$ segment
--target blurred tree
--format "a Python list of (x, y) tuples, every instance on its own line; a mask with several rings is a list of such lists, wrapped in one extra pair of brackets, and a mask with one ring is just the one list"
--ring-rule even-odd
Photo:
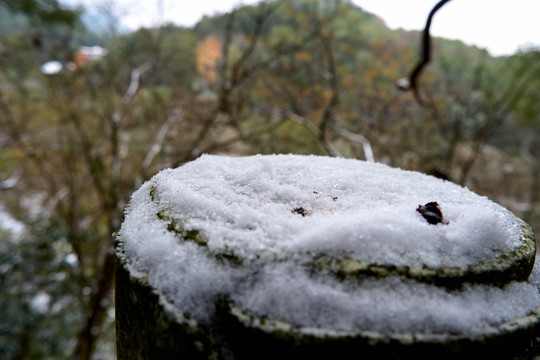
[[(71, 292), (77, 301), (62, 309), (68, 312), (78, 308), (71, 321), (60, 333), (66, 336), (43, 347), (38, 346), (40, 327), (32, 326), (31, 313), (26, 307), (20, 307), (17, 317), (30, 325), (13, 327), (9, 336), (13, 348), (5, 355), (26, 358), (54, 356), (83, 359), (90, 359), (95, 352), (98, 339), (110, 339), (112, 329), (110, 312), (114, 262), (111, 234), (119, 228), (124, 205), (135, 188), (157, 170), (195, 158), (204, 152), (228, 149), (232, 144), (274, 130), (274, 122), (246, 131), (232, 130), (233, 114), (242, 113), (243, 102), (231, 102), (234, 92), (252, 73), (249, 67), (261, 64), (252, 58), (260, 35), (261, 24), (272, 14), (274, 8), (263, 5), (253, 9), (255, 26), (253, 35), (245, 47), (232, 50), (234, 16), (227, 24), (227, 45), (223, 50), (235, 52), (218, 71), (223, 75), (217, 85), (217, 96), (209, 100), (190, 90), (190, 80), (196, 72), (196, 42), (185, 30), (168, 27), (157, 29), (141, 29), (136, 33), (112, 39), (107, 55), (103, 59), (52, 75), (39, 73), (40, 62), (24, 60), (39, 52), (23, 40), (4, 43), (20, 47), (21, 59), (11, 55), (13, 47), (8, 47), (1, 66), (6, 70), (0, 81), (2, 90), (0, 103), (2, 138), (10, 140), (3, 146), (12, 159), (6, 167), (9, 171), (11, 163), (24, 171), (24, 175), (3, 198), (11, 212), (26, 220), (29, 231), (28, 248), (45, 246), (53, 255), (60, 244), (65, 244), (64, 261), (68, 257), (76, 269), (66, 282), (52, 282), (50, 287), (36, 278), (37, 268), (26, 266), (28, 289), (39, 294), (41, 317), (49, 315), (51, 307), (60, 307), (65, 291)], [(22, 258), (14, 256), (4, 278), (12, 278), (27, 257), (34, 259), (39, 269), (49, 269), (58, 280), (61, 272), (50, 257), (41, 257), (36, 252)], [(41, 215), (32, 220), (26, 216), (23, 200), (26, 196), (37, 199), (28, 207)], [(7, 302), (17, 302), (20, 297), (29, 305), (33, 300), (28, 296), (14, 292)], [(67, 32), (48, 41), (70, 42), (76, 33)], [(73, 54), (68, 46), (56, 54), (67, 63)], [(14, 282), (4, 282), (5, 287), (12, 287)], [(185, 74), (188, 78), (176, 78)]]
[[(531, 48), (518, 53), (509, 59), (509, 74), (514, 80), (514, 85), (508, 99), (509, 105), (516, 109), (515, 116), (514, 126), (508, 132), (508, 127), (504, 128), (506, 132), (520, 138), (518, 152), (524, 160), (529, 171), (521, 174), (521, 178), (513, 179), (516, 184), (520, 184), (519, 191), (514, 191), (514, 197), (520, 200), (520, 204), (525, 204), (524, 218), (532, 224), (540, 227), (540, 215), (539, 211), (540, 199), (540, 107), (537, 96), (540, 90), (540, 49)], [(524, 189), (528, 189), (524, 196)]]
[(20, 0), (18, 1), (7, 1), (3, 4), (9, 8), (15, 11), (24, 13), (31, 21), (46, 24), (64, 24), (70, 26), (75, 25), (79, 20), (80, 11), (66, 8), (65, 6), (60, 4), (59, 0)]
[[(70, 245), (63, 239), (59, 239), (59, 234), (45, 233), (51, 230), (39, 226), (33, 228), (34, 234), (6, 229), (0, 229), (0, 288), (2, 294), (0, 298), (0, 315), (2, 319), (0, 326), (0, 359), (21, 359), (68, 358), (73, 349), (73, 333), (77, 331), (81, 321), (80, 306), (76, 284), (78, 273), (76, 259), (70, 251)], [(53, 242), (49, 240), (54, 237), (58, 240)]]

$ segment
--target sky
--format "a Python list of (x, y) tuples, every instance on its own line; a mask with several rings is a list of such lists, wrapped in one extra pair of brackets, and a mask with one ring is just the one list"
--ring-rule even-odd
[[(540, 0), (452, 0), (436, 13), (431, 30), (432, 35), (461, 40), (468, 44), (487, 49), (493, 55), (510, 55), (520, 48), (532, 45), (540, 46)], [(131, 29), (135, 29), (141, 26), (151, 26), (164, 22), (173, 22), (179, 25), (192, 26), (204, 16), (229, 11), (239, 5), (256, 3), (256, 0), (116, 0), (115, 11), (121, 16), (123, 23)], [(391, 29), (419, 30), (423, 29), (427, 16), (438, 0), (352, 0), (355, 4), (383, 19)], [(111, 4), (108, 0), (67, 0), (72, 3)]]
[[(539, 47), (540, 43), (540, 0), (452, 0), (441, 8), (435, 15), (431, 30), (432, 35), (461, 40), (466, 43), (488, 49), (492, 55), (507, 55), (515, 52), (521, 47), (533, 44)], [(437, 1), (433, 0), (354, 0), (354, 3), (366, 10), (375, 14), (382, 18), (390, 28), (402, 28), (410, 30), (423, 28), (428, 14)]]

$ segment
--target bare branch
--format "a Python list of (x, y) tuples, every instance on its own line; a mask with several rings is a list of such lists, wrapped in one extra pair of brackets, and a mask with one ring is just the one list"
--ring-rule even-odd
[(154, 143), (150, 147), (142, 163), (139, 176), (136, 181), (136, 187), (139, 187), (142, 182), (146, 176), (146, 173), (151, 164), (156, 156), (161, 152), (166, 135), (173, 125), (183, 120), (183, 115), (181, 107), (177, 105), (172, 111), (165, 122), (162, 125), (156, 134)]
[(328, 63), (328, 80), (332, 95), (330, 100), (326, 106), (323, 113), (322, 119), (319, 125), (321, 140), (323, 143), (327, 143), (326, 138), (326, 130), (328, 125), (333, 122), (335, 112), (340, 100), (340, 91), (337, 73), (332, 45), (330, 39), (321, 33), (320, 35), (322, 44), (324, 49), (324, 55), (326, 56)]
[(346, 128), (339, 124), (335, 124), (334, 128), (336, 132), (350, 141), (362, 144), (364, 154), (366, 161), (371, 162), (375, 162), (373, 150), (369, 141), (364, 136), (360, 134), (356, 134), (349, 131)]
[(421, 49), (422, 57), (410, 74), (409, 78), (401, 78), (397, 83), (399, 89), (407, 91), (408, 90), (413, 90), (415, 98), (420, 105), (424, 105), (419, 92), (417, 81), (423, 69), (431, 60), (431, 43), (430, 28), (434, 14), (450, 0), (440, 0), (430, 12), (427, 19), (422, 38)]
[(280, 120), (269, 125), (251, 131), (247, 133), (242, 133), (237, 136), (231, 138), (220, 142), (215, 142), (204, 148), (197, 154), (195, 154), (197, 157), (202, 154), (212, 152), (221, 149), (225, 148), (239, 142), (256, 139), (261, 136), (268, 134), (272, 134), (287, 121), (287, 118), (283, 117), (279, 114), (276, 114), (271, 108), (270, 113), (280, 118)]
[(293, 113), (289, 111), (284, 112), (285, 117), (303, 126), (314, 136), (321, 142), (321, 144), (325, 149), (331, 156), (340, 157), (344, 156), (327, 140), (325, 136), (322, 136), (321, 130), (307, 119), (303, 117)]
[(123, 97), (120, 111), (115, 112), (112, 117), (112, 121), (115, 123), (119, 123), (124, 114), (126, 109), (133, 99), (135, 95), (139, 88), (140, 82), (140, 77), (151, 68), (150, 63), (145, 63), (137, 68), (133, 69), (131, 73), (131, 78), (130, 83)]
[(223, 60), (220, 66), (220, 72), (221, 78), (217, 95), (218, 100), (215, 106), (209, 113), (200, 128), (185, 149), (182, 155), (172, 165), (177, 166), (194, 157), (199, 153), (198, 149), (201, 144), (213, 127), (221, 114), (226, 114), (230, 119), (235, 115), (232, 98), (234, 91), (238, 89), (242, 82), (251, 77), (255, 71), (258, 71), (270, 65), (273, 61), (257, 61), (249, 67), (248, 65), (256, 55), (256, 48), (260, 41), (263, 35), (263, 27), (265, 23), (272, 15), (279, 5), (279, 1), (276, 6), (263, 5), (259, 13), (254, 16), (255, 27), (251, 36), (247, 47), (243, 49), (239, 57), (235, 62), (231, 63), (231, 57), (230, 53), (232, 46), (236, 11), (231, 12), (228, 16), (225, 29), (223, 48)]

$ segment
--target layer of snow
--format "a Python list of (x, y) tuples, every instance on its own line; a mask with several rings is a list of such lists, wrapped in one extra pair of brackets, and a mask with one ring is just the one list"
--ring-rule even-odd
[[(230, 157), (204, 156), (177, 169), (163, 171), (146, 183), (133, 195), (129, 212), (119, 233), (125, 242), (125, 250), (135, 269), (148, 273), (151, 284), (181, 311), (187, 312), (202, 322), (210, 320), (217, 296), (226, 295), (237, 304), (260, 315), (280, 318), (302, 326), (317, 326), (345, 330), (363, 330), (473, 333), (484, 327), (527, 314), (540, 305), (539, 271), (535, 270), (528, 282), (513, 282), (502, 289), (486, 285), (468, 285), (459, 292), (393, 276), (356, 282), (340, 282), (325, 273), (315, 275), (303, 265), (317, 255), (344, 256), (380, 264), (404, 265), (423, 264), (433, 267), (474, 265), (489, 260), (520, 245), (519, 226), (504, 208), (457, 185), (415, 172), (405, 171), (363, 161), (299, 155), (271, 155), (236, 158)], [(186, 230), (197, 230), (207, 242), (204, 247), (193, 241), (182, 241), (179, 235), (167, 229), (168, 224), (158, 213), (172, 218)], [(440, 205), (446, 224), (430, 225), (416, 210), (417, 206), (436, 200)], [(235, 266), (215, 257), (221, 254), (232, 254), (243, 266)]]

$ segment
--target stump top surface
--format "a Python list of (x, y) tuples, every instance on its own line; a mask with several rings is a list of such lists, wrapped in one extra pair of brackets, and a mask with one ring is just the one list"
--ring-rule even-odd
[[(491, 260), (505, 253), (509, 253), (521, 244), (520, 225), (508, 211), (489, 200), (453, 183), (418, 173), (360, 161), (311, 156), (284, 155), (280, 156), (227, 157), (205, 156), (178, 169), (164, 171), (150, 181), (152, 204), (148, 203), (150, 213), (157, 207), (163, 218), (173, 219), (185, 231), (197, 232), (211, 249), (228, 249), (243, 258), (280, 257), (303, 253), (342, 256), (378, 264), (403, 265), (424, 264), (430, 267), (463, 267)], [(429, 202), (437, 202), (442, 213), (442, 221), (432, 225), (418, 209)], [(149, 201), (147, 189), (143, 196)]]
[[(348, 331), (358, 329), (397, 332), (401, 331), (471, 333), (516, 317), (525, 316), (540, 305), (538, 286), (540, 274), (535, 269), (529, 280), (512, 281), (503, 288), (488, 285), (465, 284), (459, 291), (416, 281), (411, 274), (421, 268), (463, 271), (486, 264), (502, 266), (497, 259), (510, 258), (532, 243), (521, 222), (503, 207), (458, 185), (419, 173), (361, 161), (312, 156), (286, 155), (243, 157), (204, 156), (179, 168), (163, 171), (146, 183), (134, 194), (120, 233), (125, 253), (134, 268), (148, 274), (149, 280), (169, 301), (203, 321), (211, 314), (214, 304), (199, 299), (225, 296), (241, 306), (261, 315), (284, 319), (300, 326), (331, 327)], [(375, 265), (382, 269), (383, 276), (362, 278), (358, 281), (337, 281), (324, 266), (335, 267), (336, 262), (350, 266)], [(427, 203), (437, 202), (442, 215), (435, 225), (432, 220)], [(323, 258), (323, 268), (311, 266)], [(535, 257), (533, 248), (523, 256)], [(387, 270), (405, 267), (405, 272)]]

